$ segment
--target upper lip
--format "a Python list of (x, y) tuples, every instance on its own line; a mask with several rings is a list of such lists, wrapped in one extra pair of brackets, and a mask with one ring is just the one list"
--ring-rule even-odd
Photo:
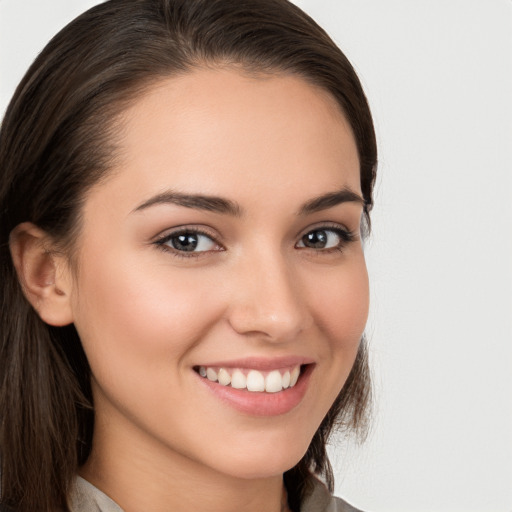
[(262, 371), (269, 371), (284, 368), (299, 366), (307, 364), (311, 364), (315, 362), (312, 358), (301, 356), (286, 356), (282, 357), (272, 358), (252, 357), (248, 357), (232, 360), (227, 360), (204, 363), (198, 366), (210, 367), (235, 368), (244, 368)]

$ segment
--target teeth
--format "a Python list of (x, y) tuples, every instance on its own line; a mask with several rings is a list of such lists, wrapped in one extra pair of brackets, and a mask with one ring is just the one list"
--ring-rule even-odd
[(235, 370), (232, 376), (231, 381), (231, 385), (233, 388), (240, 389), (245, 389), (247, 386), (247, 380), (245, 375), (239, 370)]
[(218, 376), (216, 371), (215, 370), (211, 368), (207, 368), (206, 373), (206, 377), (211, 381), (217, 381)]
[(265, 391), (271, 393), (279, 392), (284, 388), (282, 383), (283, 379), (279, 371), (275, 370), (275, 371), (270, 372), (267, 376), (265, 380)]
[(221, 385), (226, 386), (230, 384), (231, 382), (231, 377), (229, 374), (224, 368), (220, 368), (218, 374), (218, 381)]
[(265, 375), (261, 372), (256, 370), (249, 370), (246, 375), (241, 369), (230, 370), (231, 372), (224, 368), (213, 369), (215, 368), (201, 366), (198, 370), (199, 375), (213, 382), (217, 382), (221, 385), (228, 386), (238, 389), (246, 389), (251, 392), (259, 392), (276, 393), (288, 388), (295, 386), (300, 375), (300, 366), (296, 366), (291, 370), (286, 370), (283, 374), (278, 370), (274, 370)]
[(254, 392), (261, 392), (265, 390), (265, 379), (261, 372), (255, 370), (251, 370), (247, 376), (247, 390)]
[(297, 382), (298, 378), (300, 374), (300, 367), (295, 367), (292, 371), (290, 375), (290, 387), (294, 387)]

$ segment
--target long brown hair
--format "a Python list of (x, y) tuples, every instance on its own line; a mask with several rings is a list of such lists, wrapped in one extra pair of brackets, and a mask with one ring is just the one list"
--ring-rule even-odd
[[(80, 227), (80, 212), (85, 192), (111, 170), (116, 152), (116, 123), (124, 108), (156, 80), (184, 73), (198, 66), (235, 65), (253, 72), (295, 74), (328, 91), (336, 99), (353, 130), (359, 154), (366, 227), (369, 223), (377, 156), (374, 130), (370, 111), (360, 83), (349, 61), (320, 27), (296, 6), (286, 0), (110, 0), (87, 11), (62, 30), (43, 50), (20, 83), (7, 110), (0, 133), (0, 398), (1, 502), (21, 512), (67, 510), (67, 494), (77, 470), (90, 454), (94, 417), (89, 367), (74, 325), (59, 328), (46, 325), (24, 297), (8, 248), (10, 231), (20, 223), (28, 220), (47, 232), (61, 247), (71, 251)], [(332, 489), (332, 471), (326, 454), (326, 443), (335, 426), (356, 431), (364, 427), (370, 388), (366, 347), (363, 341), (347, 382), (314, 437), (304, 458), (285, 475), (291, 506), (295, 511), (314, 474), (322, 475)]]

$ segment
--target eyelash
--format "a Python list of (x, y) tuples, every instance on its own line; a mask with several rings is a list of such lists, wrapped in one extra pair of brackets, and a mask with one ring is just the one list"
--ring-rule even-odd
[(299, 249), (309, 249), (320, 255), (330, 254), (336, 252), (341, 253), (349, 243), (354, 242), (357, 238), (355, 234), (352, 231), (342, 228), (338, 225), (333, 225), (325, 224), (309, 230), (301, 236), (298, 243), (303, 241), (305, 237), (313, 233), (326, 232), (334, 233), (339, 239), (338, 244), (333, 247), (317, 249), (305, 246)]
[[(178, 258), (199, 258), (211, 252), (222, 252), (225, 248), (202, 251), (181, 251), (168, 245), (171, 240), (183, 235), (197, 235), (206, 237), (219, 247), (222, 247), (211, 234), (203, 230), (192, 227), (188, 227), (163, 235), (153, 242), (158, 248)], [(321, 225), (321, 226), (310, 229), (300, 237), (298, 243), (302, 242), (307, 235), (317, 232), (328, 232), (333, 233), (339, 237), (339, 243), (334, 247), (317, 249), (305, 246), (297, 248), (300, 250), (309, 249), (319, 254), (330, 254), (334, 252), (342, 252), (346, 245), (356, 240), (356, 235), (352, 232), (336, 225)]]
[(183, 235), (197, 235), (206, 237), (219, 247), (221, 247), (212, 234), (200, 229), (192, 227), (185, 227), (164, 235), (155, 240), (154, 243), (158, 248), (178, 258), (196, 258), (201, 257), (210, 252), (219, 252), (225, 249), (218, 249), (207, 251), (181, 251), (168, 245), (167, 245), (171, 240)]

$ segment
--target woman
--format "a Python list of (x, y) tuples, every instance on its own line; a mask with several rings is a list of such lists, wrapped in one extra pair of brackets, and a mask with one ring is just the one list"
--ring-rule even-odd
[(326, 453), (326, 442), (335, 425), (358, 431), (364, 426), (369, 387), (363, 332), (368, 310), (368, 285), (361, 240), (369, 224), (376, 164), (375, 136), (367, 101), (351, 65), (323, 31), (298, 8), (284, 0), (111, 0), (86, 12), (59, 33), (42, 52), (20, 84), (7, 111), (0, 134), (2, 299), (1, 318), (2, 503), (18, 511), (265, 510), (354, 510), (329, 494), (317, 476), (332, 490), (332, 475)]

